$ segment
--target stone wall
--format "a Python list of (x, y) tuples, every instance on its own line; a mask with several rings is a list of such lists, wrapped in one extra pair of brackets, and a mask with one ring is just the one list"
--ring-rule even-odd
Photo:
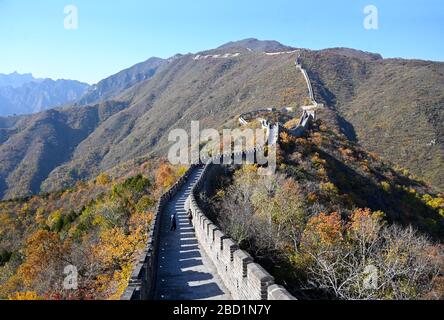
[(314, 95), (311, 82), (309, 78), (308, 74), (305, 69), (303, 69), (302, 65), (297, 62), (296, 63), (297, 68), (301, 71), (306, 81), (308, 87), (310, 100), (311, 100), (314, 105), (317, 105), (317, 103), (314, 97)]
[(289, 129), (281, 125), (279, 126), (279, 130), (286, 133), (296, 137), (301, 137), (316, 119), (316, 112), (311, 113), (313, 112), (304, 111), (299, 123), (298, 126), (295, 127), (291, 129)]
[(196, 196), (205, 186), (205, 182), (213, 168), (214, 164), (209, 163), (205, 167), (203, 174), (194, 187), (190, 195), (189, 204), (194, 217), (194, 223), (196, 236), (201, 246), (213, 263), (216, 268), (218, 274), (234, 299), (239, 300), (296, 300), (288, 291), (274, 283), (274, 278), (258, 264), (254, 262), (252, 257), (246, 252), (240, 249), (237, 244), (215, 225), (200, 209), (196, 200)]
[[(210, 258), (216, 268), (218, 274), (232, 295), (233, 299), (240, 300), (297, 300), (286, 289), (274, 283), (274, 278), (258, 264), (254, 262), (253, 258), (246, 252), (240, 249), (234, 241), (230, 238), (211, 221), (199, 207), (196, 198), (198, 193), (204, 191), (208, 193), (209, 184), (209, 180), (214, 179), (214, 172), (218, 172), (215, 167), (220, 165), (212, 163), (216, 161), (220, 163), (220, 157), (231, 157), (232, 154), (217, 156), (208, 161), (200, 178), (194, 186), (188, 201), (188, 205), (192, 212), (196, 236), (202, 248)], [(283, 130), (295, 136), (301, 136), (308, 129), (315, 118), (315, 114), (304, 111), (299, 124), (296, 128), (289, 130), (282, 127), (277, 127), (276, 132), (270, 132), (270, 135), (279, 135), (279, 130)], [(261, 147), (243, 153), (244, 158), (248, 153), (255, 153), (261, 150)]]
[[(201, 162), (206, 163), (204, 171), (200, 178), (193, 188), (187, 204), (193, 212), (196, 236), (200, 244), (212, 261), (219, 275), (235, 300), (296, 300), (284, 287), (274, 284), (274, 278), (258, 264), (254, 262), (252, 257), (246, 252), (240, 249), (233, 240), (226, 235), (211, 221), (207, 217), (198, 206), (196, 199), (197, 193), (211, 185), (216, 159), (227, 158), (241, 154), (245, 156), (252, 153), (257, 154), (264, 146), (236, 154), (222, 154)], [(191, 166), (182, 178), (177, 181), (173, 187), (160, 197), (150, 229), (148, 242), (133, 270), (128, 286), (120, 299), (124, 300), (141, 300), (152, 299), (154, 295), (158, 252), (160, 217), (166, 205), (184, 184), (196, 166)], [(283, 131), (296, 136), (300, 136), (305, 132), (316, 117), (316, 112), (310, 112), (305, 110), (298, 126), (292, 129), (287, 129), (280, 125), (269, 129), (271, 145), (277, 142), (279, 137), (279, 131)], [(310, 97), (315, 107), (316, 105), (310, 80), (307, 73), (297, 61), (296, 66), (301, 70), (307, 82)], [(238, 119), (242, 124), (248, 123), (244, 114)]]
[(152, 299), (154, 295), (157, 264), (160, 223), (161, 215), (166, 205), (176, 194), (186, 182), (190, 174), (197, 166), (191, 166), (187, 172), (164, 194), (160, 198), (150, 226), (148, 237), (148, 241), (144, 249), (140, 254), (139, 258), (135, 265), (130, 278), (128, 286), (122, 296), (120, 300), (147, 300)]

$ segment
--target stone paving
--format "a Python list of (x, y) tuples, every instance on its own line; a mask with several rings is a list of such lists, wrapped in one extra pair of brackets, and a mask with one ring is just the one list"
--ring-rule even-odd
[[(188, 180), (182, 188), (167, 206), (161, 217), (161, 224), (159, 250), (159, 255), (156, 286), (155, 299), (160, 300), (230, 300), (231, 296), (219, 277), (214, 266), (200, 246), (195, 236), (194, 228), (189, 224), (185, 207), (185, 203), (190, 193), (192, 188), (202, 173), (203, 168), (197, 168), (191, 174)], [(170, 231), (171, 223), (170, 224), (171, 215), (176, 213), (177, 221), (177, 231)]]

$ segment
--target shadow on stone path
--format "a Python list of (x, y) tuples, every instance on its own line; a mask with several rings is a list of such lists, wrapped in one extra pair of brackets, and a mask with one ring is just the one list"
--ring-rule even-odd
[[(204, 168), (196, 168), (191, 174), (188, 180), (182, 188), (167, 206), (161, 217), (161, 224), (159, 248), (159, 255), (155, 296), (156, 300), (224, 300), (231, 299), (230, 295), (217, 274), (215, 267), (205, 253), (200, 247), (195, 235), (194, 228), (189, 224), (185, 207), (186, 200), (190, 194), (192, 187), (196, 183)], [(170, 231), (170, 216), (176, 212), (177, 220), (177, 231)]]

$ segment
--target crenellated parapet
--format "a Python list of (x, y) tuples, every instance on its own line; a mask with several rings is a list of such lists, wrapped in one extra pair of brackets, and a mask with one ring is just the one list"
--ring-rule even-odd
[(161, 215), (169, 201), (173, 198), (186, 182), (191, 173), (197, 166), (192, 165), (182, 177), (165, 193), (160, 197), (149, 229), (148, 240), (144, 250), (140, 253), (139, 258), (134, 267), (129, 281), (128, 286), (121, 297), (121, 300), (148, 300), (153, 298), (155, 286), (156, 273), (159, 250), (159, 241), (160, 221)]
[(210, 163), (205, 166), (204, 171), (199, 180), (194, 187), (190, 196), (190, 206), (194, 219), (195, 233), (200, 245), (211, 260), (216, 268), (218, 275), (222, 280), (233, 298), (237, 300), (296, 300), (285, 288), (278, 286), (274, 283), (274, 277), (269, 274), (265, 269), (258, 264), (254, 262), (254, 260), (247, 252), (240, 249), (233, 239), (228, 236), (206, 216), (197, 203), (196, 196), (201, 190), (208, 176), (209, 172), (214, 164)]

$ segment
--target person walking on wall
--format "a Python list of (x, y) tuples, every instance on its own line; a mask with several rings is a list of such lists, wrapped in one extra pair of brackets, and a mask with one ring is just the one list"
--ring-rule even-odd
[(177, 227), (177, 223), (176, 216), (174, 213), (172, 216), (171, 214), (171, 226), (170, 231), (176, 231)]
[(191, 209), (189, 209), (188, 212), (188, 216), (189, 224), (192, 225), (193, 217)]

